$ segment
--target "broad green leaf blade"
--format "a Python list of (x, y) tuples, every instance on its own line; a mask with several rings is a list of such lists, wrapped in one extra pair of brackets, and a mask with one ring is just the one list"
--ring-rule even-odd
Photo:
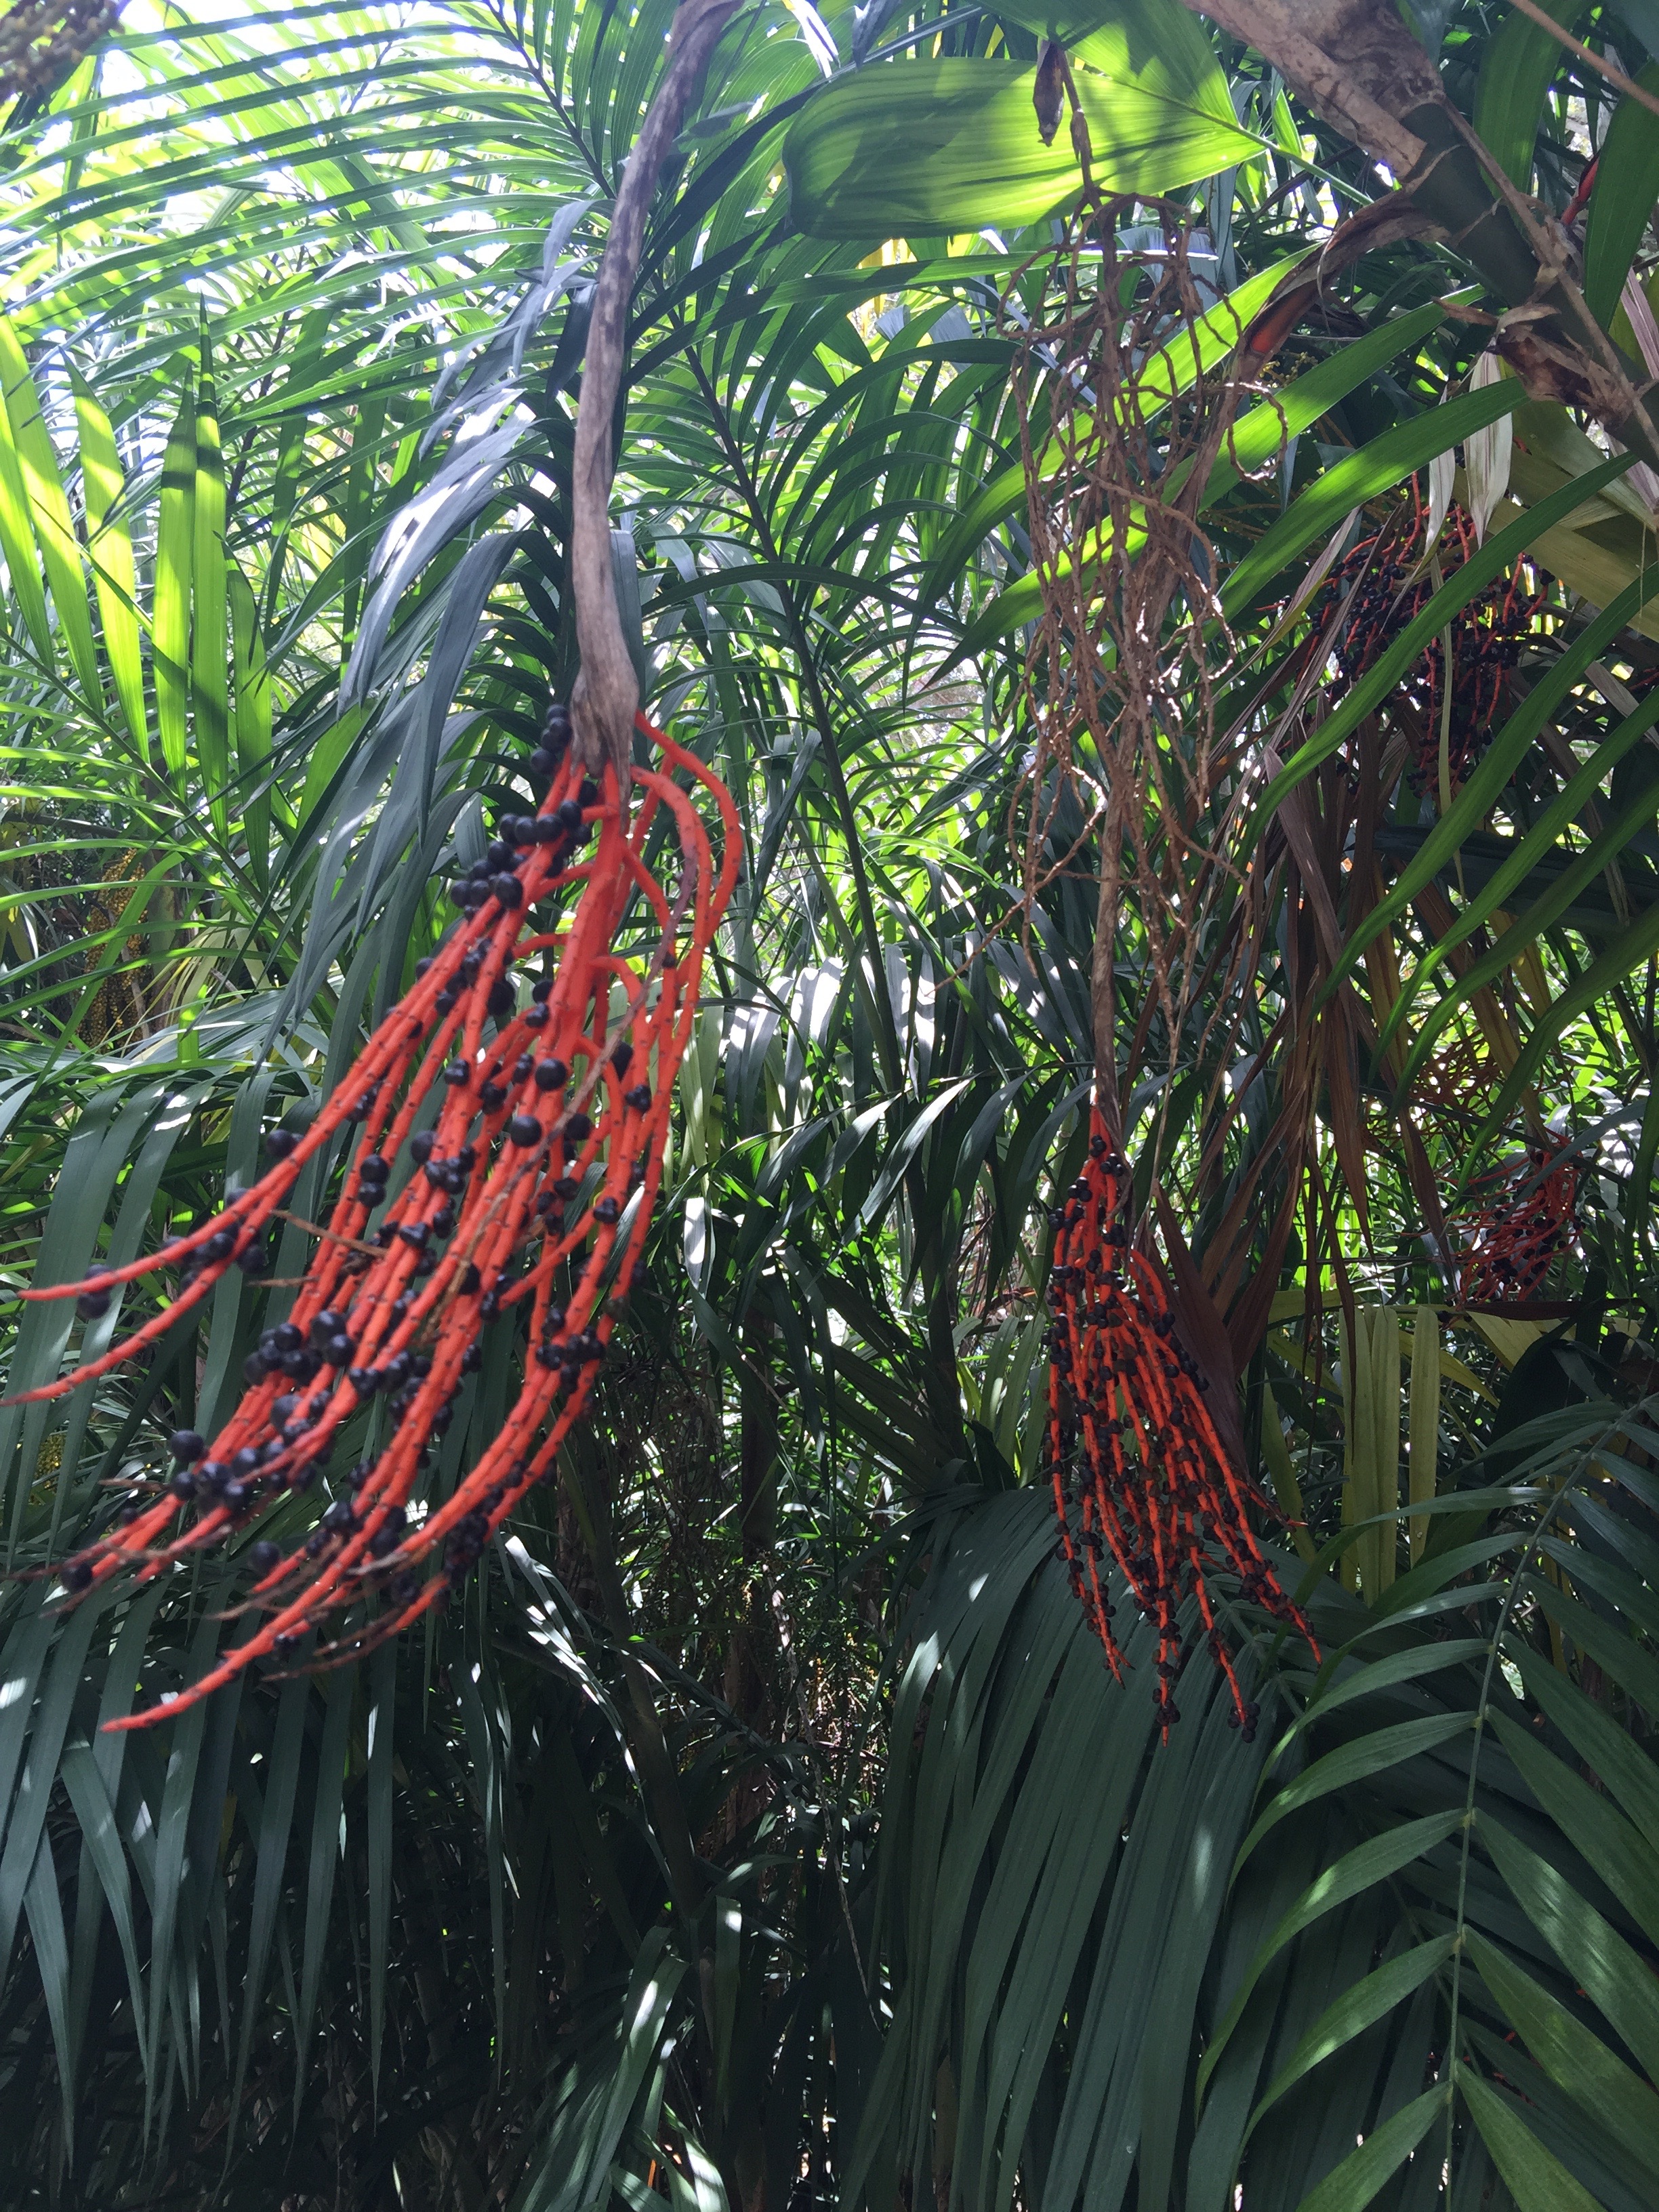
[(226, 491), (213, 378), (204, 373), (200, 383), (196, 417), (196, 449), (192, 521), (191, 584), (191, 693), (198, 763), (216, 832), (222, 841), (228, 836), (230, 763), (228, 684), (229, 651), (226, 545)]
[(131, 520), (122, 506), (125, 481), (109, 418), (93, 388), (76, 372), (73, 380), (77, 417), (88, 546), (106, 655), (118, 698), (130, 732), (142, 749), (146, 744), (148, 729)]
[[(1510, 179), (1524, 192), (1530, 190), (1534, 148), (1547, 89), (1566, 58), (1562, 44), (1545, 25), (1516, 10), (1507, 17), (1485, 46), (1475, 98), (1474, 127)], [(1541, 0), (1546, 11), (1567, 29), (1583, 11), (1581, 0)]]
[(6, 409), (0, 407), (0, 553), (4, 555), (9, 592), (16, 603), (37, 653), (48, 670), (54, 665), (52, 635), (21, 460)]
[(1652, 1851), (1659, 1855), (1659, 1765), (1590, 1698), (1517, 1638), (1510, 1644), (1510, 1654), (1520, 1668), (1527, 1692), (1539, 1705), (1643, 1832)]
[(1250, 1993), (1264, 1969), (1281, 1948), (1312, 1923), (1373, 1884), (1386, 1880), (1442, 1841), (1462, 1823), (1462, 1810), (1424, 1816), (1370, 1838), (1346, 1853), (1327, 1869), (1288, 1911), (1261, 1947), (1243, 1978), (1199, 2069), (1198, 2089), (1200, 2095), (1244, 2009)]
[(295, 2072), (295, 2121), (297, 2125), (305, 2085), (309, 2045), (319, 1988), (337, 1866), (342, 1854), (342, 1812), (349, 1731), (357, 1670), (353, 1665), (337, 1667), (328, 1680), (308, 1859), (305, 1927), (299, 2010), (295, 2024), (296, 2057)]
[(1304, 2037), (1264, 2094), (1250, 2121), (1251, 2132), (1265, 2112), (1312, 2069), (1416, 1991), (1453, 1954), (1457, 1938), (1450, 1936), (1426, 1942), (1384, 1962), (1329, 2005)]
[(189, 739), (191, 580), (195, 531), (193, 514), (197, 477), (196, 411), (193, 391), (186, 389), (166, 443), (159, 503), (153, 609), (153, 651), (157, 719), (164, 760), (179, 796), (183, 799)]
[(1659, 2182), (1659, 2096), (1574, 2014), (1485, 1937), (1470, 1929), (1465, 1936), (1469, 1959), (1537, 2062), (1620, 2147)]
[[(1584, 294), (1586, 303), (1604, 329), (1611, 328), (1626, 282), (1659, 191), (1659, 116), (1627, 96), (1618, 103), (1601, 148), (1595, 184), (1591, 192), (1584, 235)], [(1650, 94), (1659, 93), (1659, 63), (1650, 62), (1634, 80)]]
[(1540, 1744), (1530, 1731), (1499, 1712), (1492, 1720), (1507, 1751), (1535, 1796), (1652, 1941), (1659, 1937), (1659, 1858), (1638, 1831), (1607, 1798)]
[(1485, 1813), (1477, 1824), (1480, 1838), (1534, 1925), (1554, 1951), (1575, 1982), (1604, 2014), (1651, 2078), (1659, 2080), (1659, 1993), (1651, 1973), (1632, 1948), (1554, 1868)]
[(1468, 2064), (1459, 2069), (1457, 2085), (1497, 2167), (1521, 2212), (1601, 2212), (1596, 2200), (1527, 2128), (1515, 2103), (1486, 2083)]
[(1445, 2114), (1448, 2093), (1437, 2085), (1424, 2092), (1375, 2130), (1302, 2200), (1297, 2212), (1364, 2212), (1395, 2172), (1423, 2141), (1436, 2119)]
[(1198, 110), (1225, 123), (1235, 120), (1228, 82), (1200, 21), (1176, 0), (1013, 0), (1013, 4), (999, 6), (999, 15), (1065, 46), (1069, 58), (1121, 81), (1150, 80), (1181, 87), (1183, 98)]
[(74, 528), (53, 445), (26, 357), (10, 322), (0, 316), (0, 382), (25, 495), (52, 596), (53, 608), (77, 674), (91, 702), (101, 706), (102, 694), (80, 546)]
[[(1045, 149), (1033, 123), (1035, 70), (999, 59), (932, 58), (873, 67), (840, 77), (811, 101), (791, 128), (783, 147), (793, 221), (812, 236), (878, 242), (896, 234), (956, 233), (994, 224), (1020, 227), (1061, 208), (1080, 192), (1083, 179), (1065, 130)], [(1116, 82), (1084, 68), (1075, 73), (1092, 141), (1095, 182), (1109, 191), (1164, 194), (1256, 156), (1261, 148), (1251, 135), (1195, 103), (1175, 70), (1151, 65), (1130, 82)]]
[(1428, 1716), (1371, 1729), (1318, 1759), (1273, 1800), (1252, 1828), (1239, 1852), (1241, 1866), (1266, 1834), (1301, 1807), (1334, 1791), (1345, 1790), (1389, 1767), (1449, 1741), (1474, 1728), (1473, 1714), (1455, 1711)]
[(268, 879), (272, 800), (268, 787), (271, 775), (274, 700), (259, 624), (258, 602), (240, 569), (231, 563), (228, 573), (234, 690), (235, 770), (240, 813), (246, 830), (251, 871), (263, 890)]

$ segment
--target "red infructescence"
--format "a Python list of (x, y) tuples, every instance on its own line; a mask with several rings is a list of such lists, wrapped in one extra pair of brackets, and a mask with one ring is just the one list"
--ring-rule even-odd
[[(1461, 787), (1498, 722), (1515, 667), (1547, 595), (1528, 586), (1521, 567), (1474, 592), (1449, 621), (1450, 671), (1444, 639), (1432, 641), (1401, 678), (1400, 693), (1418, 712), (1419, 746), (1412, 775), (1419, 784), (1437, 790), (1443, 718), (1447, 771), (1454, 788)], [(1413, 478), (1389, 521), (1349, 551), (1322, 587), (1311, 609), (1314, 636), (1322, 640), (1333, 617), (1341, 612), (1331, 649), (1345, 684), (1356, 684), (1425, 607), (1440, 582), (1425, 561), (1430, 507)], [(1446, 513), (1437, 544), (1445, 573), (1455, 574), (1477, 550), (1473, 519), (1455, 502)]]
[(1471, 1240), (1457, 1270), (1459, 1297), (1463, 1304), (1502, 1304), (1531, 1297), (1542, 1285), (1553, 1260), (1566, 1248), (1573, 1229), (1584, 1163), (1562, 1139), (1530, 1149), (1518, 1182), (1507, 1176), (1486, 1206), (1473, 1218)]
[(1217, 1621), (1206, 1579), (1208, 1553), (1239, 1577), (1241, 1595), (1300, 1632), (1317, 1656), (1317, 1648), (1303, 1613), (1284, 1594), (1250, 1528), (1247, 1508), (1276, 1509), (1236, 1472), (1205, 1406), (1202, 1382), (1176, 1335), (1166, 1290), (1152, 1262), (1133, 1249), (1120, 1216), (1128, 1172), (1097, 1114), (1086, 1164), (1062, 1206), (1051, 1274), (1048, 1458), (1067, 1573), (1115, 1675), (1124, 1662), (1100, 1559), (1108, 1547), (1142, 1613), (1157, 1624), (1159, 1648), (1156, 1704), (1164, 1741), (1178, 1716), (1172, 1684), (1180, 1669), (1179, 1607), (1188, 1594), (1196, 1599), (1212, 1656), (1228, 1679), (1237, 1721), (1252, 1739), (1259, 1708), (1246, 1699)]
[[(15, 1402), (56, 1397), (106, 1372), (158, 1340), (234, 1266), (264, 1272), (264, 1231), (305, 1166), (339, 1131), (361, 1123), (340, 1189), (286, 1323), (265, 1333), (247, 1364), (250, 1386), (210, 1445), (190, 1431), (173, 1437), (178, 1474), (64, 1570), (72, 1596), (125, 1571), (148, 1580), (184, 1553), (227, 1539), (287, 1492), (307, 1488), (333, 1454), (343, 1427), (377, 1393), (390, 1393), (380, 1440), (296, 1550), (255, 1543), (247, 1607), (265, 1613), (264, 1623), (181, 1695), (112, 1726), (139, 1727), (200, 1700), (263, 1656), (289, 1656), (376, 1587), (386, 1601), (338, 1650), (359, 1651), (398, 1633), (462, 1579), (519, 1498), (548, 1473), (586, 1400), (640, 1255), (662, 1171), (672, 1086), (695, 1015), (702, 963), (735, 882), (742, 842), (730, 794), (695, 757), (642, 720), (662, 767), (633, 770), (641, 801), (632, 812), (610, 769), (597, 789), (567, 757), (568, 721), (554, 710), (554, 780), (538, 817), (518, 818), (494, 873), (462, 884), (463, 921), (371, 1036), (350, 1073), (302, 1138), (278, 1133), (279, 1163), (210, 1222), (145, 1258), (76, 1283), (25, 1292), (103, 1310), (112, 1286), (166, 1267), (181, 1267), (179, 1293), (141, 1328), (97, 1359)], [(411, 1526), (406, 1508), (491, 1319), (528, 1301), (532, 1317), (522, 1388), (499, 1433), (447, 1501)], [(653, 951), (624, 958), (612, 948), (636, 901), (659, 931)], [(720, 866), (691, 798), (673, 779), (683, 771), (714, 799), (723, 829)], [(681, 873), (672, 896), (647, 864), (665, 819)], [(520, 1008), (511, 963), (538, 954), (550, 969)], [(563, 926), (538, 930), (532, 910), (562, 897)]]

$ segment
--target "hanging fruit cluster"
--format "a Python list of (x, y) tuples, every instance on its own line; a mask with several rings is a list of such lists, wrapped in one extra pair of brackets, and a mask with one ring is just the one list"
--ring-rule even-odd
[(9, 99), (52, 88), (58, 85), (118, 23), (121, 0), (22, 0), (0, 17), (0, 95)]
[(1498, 1304), (1529, 1298), (1542, 1286), (1553, 1261), (1569, 1247), (1573, 1236), (1583, 1170), (1583, 1158), (1572, 1152), (1565, 1139), (1553, 1139), (1530, 1148), (1520, 1166), (1478, 1187), (1484, 1200), (1471, 1216), (1468, 1239), (1458, 1271), (1459, 1297), (1464, 1304)]
[(1102, 1556), (1109, 1550), (1142, 1613), (1158, 1626), (1157, 1710), (1164, 1741), (1178, 1715), (1173, 1687), (1181, 1663), (1180, 1607), (1189, 1595), (1196, 1600), (1212, 1657), (1228, 1678), (1237, 1723), (1253, 1738), (1259, 1709), (1245, 1697), (1217, 1620), (1207, 1577), (1218, 1567), (1237, 1576), (1240, 1595), (1313, 1640), (1302, 1613), (1284, 1594), (1249, 1524), (1248, 1508), (1276, 1509), (1235, 1472), (1204, 1401), (1206, 1382), (1177, 1338), (1167, 1292), (1157, 1269), (1131, 1246), (1124, 1214), (1128, 1172), (1097, 1113), (1086, 1164), (1059, 1212), (1052, 1278), (1048, 1457), (1068, 1576), (1115, 1674), (1123, 1668)]
[[(1395, 695), (1411, 709), (1415, 728), (1414, 783), (1438, 794), (1443, 719), (1446, 721), (1446, 764), (1454, 792), (1464, 782), (1487, 738), (1502, 720), (1514, 670), (1545, 600), (1520, 568), (1474, 593), (1403, 676)], [(1461, 505), (1451, 505), (1429, 559), (1429, 508), (1413, 481), (1383, 526), (1349, 550), (1317, 592), (1310, 611), (1316, 647), (1334, 660), (1341, 679), (1327, 694), (1332, 702), (1366, 672), (1424, 608), (1444, 579), (1466, 562), (1477, 547), (1473, 521)], [(1451, 665), (1449, 713), (1446, 711), (1447, 636)]]
[[(64, 1570), (71, 1595), (125, 1572), (147, 1580), (186, 1553), (236, 1539), (271, 1507), (327, 1475), (334, 1496), (309, 1532), (289, 1547), (266, 1536), (246, 1547), (256, 1578), (246, 1602), (260, 1623), (216, 1667), (168, 1705), (133, 1717), (136, 1726), (201, 1698), (261, 1656), (290, 1657), (316, 1632), (341, 1639), (311, 1657), (362, 1650), (398, 1632), (461, 1582), (514, 1505), (547, 1474), (589, 1396), (622, 1301), (635, 1281), (664, 1162), (672, 1089), (696, 1007), (700, 969), (735, 880), (740, 841), (730, 796), (696, 757), (641, 721), (661, 763), (633, 770), (637, 806), (608, 767), (599, 787), (572, 761), (568, 715), (556, 708), (532, 765), (552, 781), (538, 815), (508, 818), (484, 861), (452, 887), (463, 919), (370, 1038), (348, 1075), (303, 1137), (279, 1128), (268, 1141), (274, 1165), (210, 1222), (132, 1264), (27, 1297), (77, 1297), (83, 1318), (106, 1314), (116, 1286), (160, 1269), (179, 1269), (176, 1295), (132, 1336), (30, 1398), (54, 1397), (100, 1375), (162, 1337), (234, 1268), (256, 1279), (270, 1269), (267, 1231), (307, 1164), (346, 1135), (344, 1176), (287, 1319), (262, 1335), (246, 1363), (245, 1394), (216, 1435), (174, 1434), (173, 1478), (128, 1499), (112, 1529)], [(493, 1327), (514, 1331), (528, 1319), (522, 1386), (501, 1429), (447, 1499), (422, 1511), (431, 1455)], [(717, 870), (705, 827), (680, 775), (712, 797), (723, 824), (723, 862)], [(672, 846), (679, 867), (672, 888), (653, 873), (652, 860)]]

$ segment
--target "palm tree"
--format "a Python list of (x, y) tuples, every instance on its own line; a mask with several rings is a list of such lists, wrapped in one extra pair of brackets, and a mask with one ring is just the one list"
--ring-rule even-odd
[[(234, 1277), (152, 1353), (62, 1399), (3, 1411), (8, 1578), (0, 1595), (0, 2144), (7, 2204), (534, 2207), (1073, 2206), (1198, 2212), (1659, 2204), (1659, 1811), (1653, 1401), (1656, 968), (1651, 264), (1659, 76), (1640, 7), (1177, 5), (892, 10), (736, 9), (658, 180), (632, 295), (611, 520), (613, 584), (647, 705), (729, 784), (744, 861), (684, 1067), (648, 1262), (583, 1425), (443, 1617), (326, 1674), (260, 1669), (153, 1729), (103, 1727), (199, 1677), (237, 1636), (247, 1548), (67, 1606), (60, 1569), (167, 1468), (167, 1434), (224, 1419), (251, 1344), (287, 1310), (324, 1185), (295, 1194), (267, 1287)], [(15, 14), (0, 244), (5, 1022), (0, 1053), (8, 1287), (76, 1281), (210, 1217), (274, 1126), (306, 1129), (451, 920), (442, 882), (536, 796), (527, 756), (575, 675), (574, 442), (598, 258), (660, 71), (672, 8), (336, 8), (188, 22), (132, 4), (123, 24)], [(1125, 1662), (1115, 1676), (1061, 1556), (1048, 1402), (1075, 1296), (1051, 1269), (1089, 1148), (1091, 1093), (1110, 1101), (1133, 1231), (1236, 1474), (1283, 1510), (1249, 1510), (1312, 1645), (1212, 1553), (1205, 1582), (1254, 1724), (1242, 1728), (1188, 1595), (1164, 1739), (1157, 1636), (1103, 1554)], [(33, 1389), (165, 1304), (145, 1281), (105, 1313), (15, 1304), (8, 1389)], [(497, 1433), (524, 1352), (507, 1328), (458, 1403), (431, 1481), (439, 1501)]]

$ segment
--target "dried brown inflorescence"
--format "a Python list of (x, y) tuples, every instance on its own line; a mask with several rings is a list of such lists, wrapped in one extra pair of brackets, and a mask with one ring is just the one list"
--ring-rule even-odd
[(1135, 1605), (1157, 1627), (1159, 1647), (1156, 1703), (1164, 1738), (1179, 1715), (1173, 1692), (1183, 1645), (1179, 1609), (1188, 1596), (1195, 1600), (1212, 1656), (1229, 1681), (1236, 1719), (1253, 1738), (1259, 1710), (1245, 1695), (1218, 1624), (1208, 1577), (1218, 1569), (1237, 1576), (1240, 1594), (1315, 1643), (1301, 1611), (1285, 1595), (1250, 1528), (1249, 1509), (1276, 1510), (1236, 1472), (1205, 1403), (1206, 1382), (1178, 1338), (1167, 1291), (1155, 1266), (1131, 1247), (1125, 1218), (1127, 1168), (1097, 1115), (1085, 1165), (1061, 1207), (1052, 1272), (1048, 1461), (1068, 1575), (1115, 1674), (1121, 1675), (1122, 1655), (1102, 1567), (1104, 1551), (1117, 1562)]
[[(1212, 857), (1194, 835), (1209, 797), (1211, 708), (1220, 616), (1211, 550), (1194, 518), (1237, 409), (1238, 324), (1222, 330), (1190, 264), (1185, 211), (1153, 203), (1164, 234), (1159, 252), (1121, 248), (1119, 225), (1149, 213), (1146, 204), (1090, 194), (1044, 264), (1044, 309), (1027, 320), (1018, 305), (1025, 270), (1017, 273), (1006, 298), (1004, 324), (1016, 341), (1014, 382), (1027, 486), (1033, 569), (1042, 586), (1042, 611), (1026, 653), (1025, 691), (1031, 750), (1010, 833), (1023, 848), (1026, 903), (1092, 839), (1100, 849), (1099, 905), (1091, 988), (1097, 1086), (1106, 1120), (1116, 1123), (1114, 963), (1121, 902), (1132, 896), (1174, 1049), (1185, 992), (1182, 972), (1195, 939), (1197, 884)], [(1051, 853), (1064, 795), (1074, 793), (1084, 825), (1066, 854)]]
[[(257, 1278), (270, 1267), (266, 1235), (306, 1164), (349, 1134), (344, 1176), (286, 1322), (266, 1331), (248, 1361), (245, 1395), (216, 1435), (174, 1434), (172, 1481), (127, 1503), (114, 1528), (65, 1567), (71, 1595), (121, 1575), (149, 1579), (193, 1551), (235, 1540), (269, 1509), (332, 1467), (337, 1493), (314, 1528), (289, 1549), (266, 1537), (249, 1546), (256, 1629), (179, 1698), (117, 1724), (140, 1726), (205, 1696), (260, 1657), (290, 1658), (317, 1632), (336, 1638), (307, 1662), (357, 1652), (398, 1632), (459, 1583), (518, 1500), (548, 1474), (589, 1395), (622, 1303), (635, 1280), (663, 1168), (672, 1086), (696, 1012), (700, 969), (735, 879), (741, 842), (730, 796), (695, 757), (641, 721), (660, 764), (631, 770), (636, 806), (609, 767), (595, 785), (570, 754), (568, 716), (556, 708), (535, 763), (552, 781), (538, 814), (511, 819), (483, 865), (454, 887), (464, 920), (369, 1039), (351, 1071), (303, 1137), (279, 1128), (269, 1141), (276, 1164), (210, 1223), (131, 1265), (26, 1296), (79, 1298), (83, 1316), (101, 1316), (117, 1284), (177, 1267), (177, 1292), (149, 1322), (99, 1359), (28, 1396), (55, 1397), (108, 1370), (163, 1335), (234, 1267)], [(418, 1516), (433, 1447), (495, 1324), (513, 1330), (528, 1317), (522, 1384), (499, 1433), (447, 1498)], [(682, 776), (714, 801), (724, 838), (720, 865)], [(678, 882), (659, 882), (650, 857), (665, 846), (678, 855)], [(355, 1424), (368, 1446), (347, 1473), (345, 1433)]]

